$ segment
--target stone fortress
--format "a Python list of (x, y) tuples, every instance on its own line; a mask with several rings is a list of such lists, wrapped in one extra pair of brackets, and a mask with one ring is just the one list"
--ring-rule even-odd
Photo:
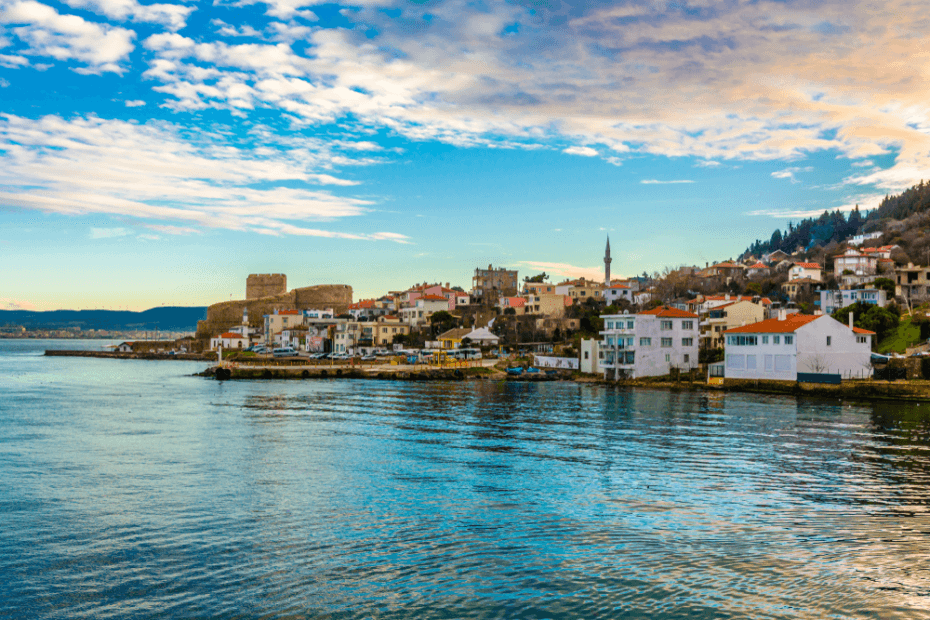
[(213, 337), (241, 324), (244, 310), (248, 310), (249, 324), (253, 327), (260, 329), (264, 326), (264, 315), (273, 313), (275, 309), (282, 310), (333, 309), (337, 315), (346, 312), (353, 299), (353, 291), (350, 285), (338, 284), (330, 284), (296, 288), (288, 292), (285, 274), (250, 274), (246, 281), (246, 299), (222, 302), (208, 306), (206, 320), (198, 322), (198, 327), (195, 339), (208, 342)]

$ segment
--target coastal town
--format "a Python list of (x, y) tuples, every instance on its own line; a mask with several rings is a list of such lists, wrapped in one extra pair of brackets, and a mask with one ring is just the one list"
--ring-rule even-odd
[[(812, 260), (808, 251), (790, 255), (780, 251), (697, 267), (683, 267), (660, 274), (612, 278), (610, 241), (605, 242), (603, 281), (582, 278), (553, 281), (547, 273), (519, 277), (519, 271), (491, 265), (476, 268), (470, 286), (423, 282), (367, 299), (352, 300), (350, 286), (326, 285), (288, 291), (285, 274), (252, 274), (247, 280), (246, 300), (211, 306), (195, 337), (183, 340), (184, 346), (255, 362), (280, 356), (360, 365), (393, 356), (414, 363), (483, 358), (520, 358), (529, 371), (560, 369), (611, 380), (700, 375), (713, 385), (727, 379), (827, 383), (879, 377), (892, 357), (875, 352), (880, 338), (887, 335), (887, 326), (876, 329), (876, 311), (892, 315), (909, 311), (930, 298), (930, 268), (894, 262), (897, 245), (871, 245), (877, 235), (857, 237), (823, 263)], [(125, 342), (120, 351), (152, 350), (152, 342)], [(919, 354), (928, 348), (919, 341), (905, 353)]]

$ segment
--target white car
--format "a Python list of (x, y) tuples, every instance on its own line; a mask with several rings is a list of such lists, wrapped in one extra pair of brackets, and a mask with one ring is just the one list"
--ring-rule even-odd
[(273, 349), (273, 357), (286, 357), (293, 356), (297, 355), (297, 351), (292, 347), (281, 347)]

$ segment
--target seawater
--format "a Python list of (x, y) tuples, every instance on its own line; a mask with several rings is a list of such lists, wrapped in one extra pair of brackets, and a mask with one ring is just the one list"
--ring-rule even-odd
[(631, 390), (567, 383), (527, 384), (500, 382), (430, 383), (348, 380), (222, 382), (191, 376), (206, 363), (42, 357), (44, 348), (99, 347), (100, 342), (0, 340), (0, 618), (930, 618), (930, 407), (890, 403), (861, 403), (748, 395)]

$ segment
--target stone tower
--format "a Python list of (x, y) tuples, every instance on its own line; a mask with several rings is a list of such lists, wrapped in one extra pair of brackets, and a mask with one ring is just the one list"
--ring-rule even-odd
[(279, 295), (287, 292), (287, 287), (286, 276), (283, 274), (251, 274), (247, 277), (246, 290), (246, 299), (250, 300)]
[(609, 287), (611, 283), (610, 267), (612, 260), (610, 253), (609, 234), (607, 238), (606, 248), (604, 260), (605, 268), (605, 285)]

